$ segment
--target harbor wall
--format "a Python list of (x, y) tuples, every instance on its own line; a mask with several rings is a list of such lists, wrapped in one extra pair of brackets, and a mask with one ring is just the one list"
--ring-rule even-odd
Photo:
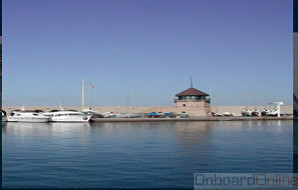
[[(134, 113), (141, 113), (160, 112), (164, 112), (162, 113), (169, 112), (180, 113), (183, 111), (187, 112), (189, 111), (187, 107), (183, 108), (183, 107), (178, 108), (174, 106), (128, 106), (130, 107), (124, 106), (91, 106), (91, 109), (94, 110), (104, 113), (107, 112), (111, 112)], [(265, 108), (271, 110), (275, 107), (271, 106), (240, 106), (211, 106), (211, 112), (218, 113), (228, 112), (240, 115), (242, 109), (247, 109), (252, 110), (256, 109), (260, 110), (264, 110)], [(26, 106), (25, 109), (28, 110), (41, 110), (45, 112), (48, 112), (52, 110), (59, 110), (59, 107), (55, 106)], [(293, 113), (293, 105), (284, 105), (286, 106), (281, 106), (281, 109), (282, 113), (290, 115), (294, 114)], [(3, 106), (2, 108), (8, 115), (11, 111), (16, 110), (20, 110), (22, 106)], [(65, 106), (66, 109), (77, 110), (79, 111), (82, 110), (82, 106)], [(206, 116), (204, 111), (201, 109), (196, 110), (201, 113), (196, 113), (193, 115), (199, 115)], [(192, 113), (194, 110), (194, 108), (192, 108)]]
[[(211, 108), (212, 112), (217, 113), (229, 112), (232, 113), (239, 115), (241, 114), (241, 110), (245, 109), (252, 110), (256, 110), (254, 109), (261, 110), (266, 110), (264, 109), (273, 110), (274, 108), (274, 106), (211, 106)], [(283, 105), (285, 106), (281, 106), (281, 111), (283, 114), (292, 115), (293, 113), (293, 105)]]

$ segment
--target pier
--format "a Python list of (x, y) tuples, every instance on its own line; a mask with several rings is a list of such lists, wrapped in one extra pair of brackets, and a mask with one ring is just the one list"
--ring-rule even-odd
[(293, 120), (293, 117), (289, 116), (285, 117), (199, 117), (179, 118), (95, 118), (91, 120), (94, 122), (104, 122), (102, 123), (109, 122), (185, 122), (204, 121), (241, 121), (260, 120)]

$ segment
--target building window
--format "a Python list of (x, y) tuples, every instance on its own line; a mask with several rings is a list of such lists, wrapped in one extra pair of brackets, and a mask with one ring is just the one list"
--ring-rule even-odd
[(187, 106), (185, 105), (187, 104), (183, 104), (183, 107)]

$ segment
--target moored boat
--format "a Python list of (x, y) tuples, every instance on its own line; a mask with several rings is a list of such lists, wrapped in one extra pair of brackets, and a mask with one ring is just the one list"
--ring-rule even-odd
[(98, 111), (93, 110), (89, 109), (83, 109), (82, 112), (83, 113), (87, 115), (91, 115), (92, 117), (90, 118), (102, 118), (105, 116)]
[(34, 122), (40, 123), (44, 123), (49, 122), (49, 117), (33, 111), (16, 111), (12, 112), (11, 116), (7, 116), (7, 121), (10, 122), (25, 122), (36, 123)]
[(271, 111), (265, 108), (261, 113), (261, 116), (269, 116), (270, 112)]
[(256, 109), (252, 111), (251, 114), (253, 116), (255, 116), (260, 117), (261, 115), (261, 111), (260, 111)]
[(7, 121), (7, 117), (5, 113), (2, 111), (2, 122), (6, 122)]
[(241, 116), (252, 116), (252, 111), (251, 111), (247, 109), (246, 110), (242, 110), (241, 114), (243, 115)]
[(73, 111), (55, 111), (57, 112), (52, 112), (44, 113), (43, 115), (50, 117), (50, 121), (53, 122), (71, 122), (75, 123), (80, 122), (89, 122), (92, 116), (93, 115), (88, 115), (81, 112)]
[(225, 116), (233, 116), (233, 113), (227, 112), (223, 112), (222, 115)]

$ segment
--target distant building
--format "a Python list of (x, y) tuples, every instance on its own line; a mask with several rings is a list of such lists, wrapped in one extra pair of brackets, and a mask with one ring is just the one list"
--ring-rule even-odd
[(193, 116), (211, 116), (210, 98), (207, 98), (208, 94), (197, 89), (191, 87), (175, 95), (179, 98), (174, 99), (175, 106), (175, 112), (178, 113), (189, 113)]
[(192, 116), (212, 116), (210, 102), (210, 98), (206, 98), (210, 95), (206, 93), (192, 87), (191, 87), (175, 95), (178, 97), (174, 99), (174, 106), (160, 107), (156, 107), (146, 110), (145, 113), (155, 112), (159, 113), (163, 113), (172, 112), (176, 114), (189, 113), (191, 117)]

